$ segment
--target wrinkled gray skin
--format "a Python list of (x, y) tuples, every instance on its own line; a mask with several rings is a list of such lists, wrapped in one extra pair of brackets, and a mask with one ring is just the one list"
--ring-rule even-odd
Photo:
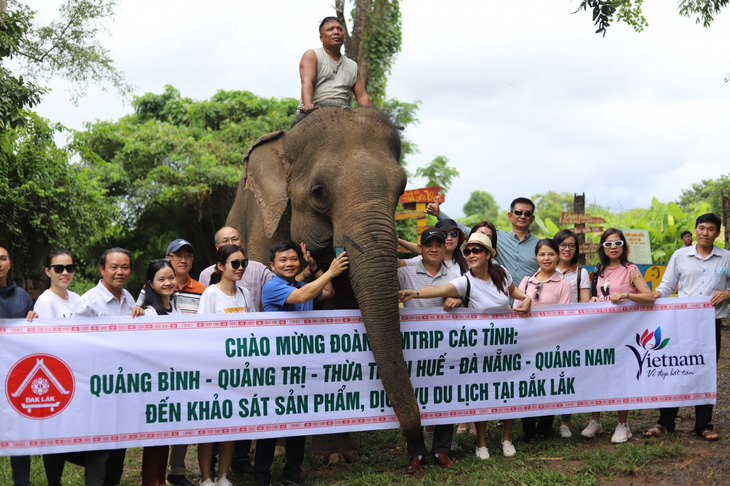
[[(420, 414), (402, 352), (397, 290), (395, 208), (406, 183), (406, 175), (400, 164), (400, 139), (388, 121), (374, 109), (364, 108), (348, 111), (337, 108), (323, 108), (315, 111), (290, 130), (268, 134), (256, 141), (245, 158), (246, 171), (239, 184), (237, 195), (226, 224), (240, 230), (247, 257), (269, 265), (268, 249), (275, 242), (288, 239), (305, 244), (322, 269), (327, 269), (334, 256), (334, 246), (344, 246), (351, 264), (349, 270), (334, 280), (335, 296), (324, 303), (325, 308), (359, 308), (363, 316), (368, 336), (383, 384), (399, 420), (405, 438), (419, 439)], [(341, 435), (337, 437), (316, 436), (310, 452), (315, 456), (333, 461), (358, 459), (357, 444)]]

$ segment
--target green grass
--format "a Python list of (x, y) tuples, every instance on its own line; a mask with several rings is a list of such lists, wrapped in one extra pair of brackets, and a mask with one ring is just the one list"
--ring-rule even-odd
[[(650, 472), (659, 471), (664, 460), (682, 455), (683, 449), (683, 438), (675, 437), (660, 441), (632, 440), (627, 444), (615, 445), (610, 443), (610, 431), (615, 423), (610, 412), (604, 421), (607, 432), (604, 436), (587, 441), (580, 436), (580, 431), (587, 421), (587, 416), (574, 416), (572, 428), (575, 437), (568, 439), (555, 438), (536, 443), (526, 444), (516, 443), (517, 455), (508, 459), (501, 456), (501, 429), (491, 422), (488, 428), (488, 445), (492, 457), (486, 462), (474, 457), (475, 437), (467, 434), (455, 435), (462, 451), (454, 452), (455, 466), (445, 470), (429, 465), (411, 477), (404, 473), (408, 458), (405, 449), (405, 444), (398, 430), (376, 431), (357, 434), (362, 450), (361, 459), (358, 463), (327, 465), (307, 458), (304, 467), (304, 479), (311, 485), (385, 485), (416, 484), (440, 486), (455, 485), (564, 485), (587, 486), (624, 477), (630, 477), (643, 471)], [(122, 486), (140, 485), (141, 449), (128, 449)], [(83, 485), (83, 468), (67, 463), (63, 479), (63, 485)], [(32, 457), (32, 480), (34, 485), (42, 485), (46, 483), (41, 457)], [(0, 457), (0, 485), (12, 485), (9, 457)], [(197, 474), (195, 447), (189, 447), (187, 460), (189, 477), (194, 478)], [(230, 478), (236, 486), (253, 484), (251, 476), (235, 475)], [(280, 478), (283, 458), (277, 457), (272, 470), (274, 485)], [(514, 434), (515, 438), (522, 432), (516, 420)], [(643, 429), (638, 425), (633, 425), (635, 436)]]

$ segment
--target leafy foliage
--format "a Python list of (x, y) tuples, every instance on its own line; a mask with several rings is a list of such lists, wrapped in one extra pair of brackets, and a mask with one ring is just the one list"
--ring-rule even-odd
[(439, 186), (443, 188), (444, 192), (448, 192), (451, 186), (453, 179), (459, 175), (459, 171), (456, 169), (448, 165), (449, 160), (446, 156), (439, 155), (424, 167), (418, 168), (415, 173), (416, 177), (427, 177), (427, 186)]
[(103, 47), (97, 38), (102, 30), (100, 24), (113, 18), (117, 0), (67, 0), (58, 7), (59, 16), (47, 25), (37, 25), (34, 21), (34, 12), (27, 6), (11, 0), (11, 5), (17, 14), (27, 19), (24, 35), (18, 40), (17, 51), (22, 65), (21, 69), (28, 76), (35, 79), (47, 79), (53, 76), (60, 76), (72, 82), (71, 99), (74, 103), (86, 94), (86, 87), (89, 82), (96, 83), (102, 86), (110, 85), (124, 96), (131, 94), (132, 88), (125, 80), (123, 73), (117, 69), (107, 49)]
[[(16, 77), (6, 68), (0, 64), (0, 131), (6, 128), (13, 128), (23, 125), (26, 119), (25, 110), (31, 108), (39, 103), (41, 96), (46, 90), (28, 81), (21, 76)], [(16, 11), (8, 13), (0, 10), (0, 63), (5, 58), (12, 59), (18, 56), (20, 46), (23, 41), (24, 35), (29, 29), (32, 18), (26, 11)]]
[(463, 207), (463, 212), (469, 218), (474, 220), (472, 224), (484, 220), (493, 222), (497, 219), (499, 212), (499, 208), (493, 196), (489, 193), (485, 191), (475, 190), (471, 194), (469, 199)]
[[(89, 169), (70, 162), (70, 154), (66, 149), (57, 147), (53, 138), (54, 134), (63, 131), (63, 127), (31, 113), (24, 126), (6, 130), (0, 133), (0, 219), (3, 223), (3, 238), (12, 249), (15, 275), (40, 281), (45, 256), (52, 250), (65, 247), (78, 256), (85, 254), (90, 245), (107, 231), (106, 225), (112, 219), (113, 207), (106, 199), (104, 190)], [(94, 269), (95, 258), (86, 261), (89, 278), (98, 278), (98, 270)]]
[[(196, 250), (195, 269), (200, 272), (213, 258), (213, 233), (224, 223), (235, 196), (235, 191), (243, 169), (243, 158), (248, 147), (261, 135), (289, 127), (297, 106), (295, 99), (264, 99), (245, 91), (219, 91), (210, 100), (198, 101), (183, 97), (169, 84), (161, 94), (148, 93), (133, 100), (134, 113), (114, 122), (102, 121), (87, 125), (87, 130), (76, 134), (72, 146), (80, 155), (83, 164), (99, 177), (119, 211), (117, 241), (138, 253), (143, 258), (159, 257), (172, 239), (182, 237), (190, 240)], [(142, 268), (136, 267), (133, 282), (141, 282)]]
[(705, 27), (709, 27), (714, 20), (714, 16), (720, 13), (721, 9), (727, 6), (730, 0), (678, 0), (678, 6), (680, 15), (690, 18), (694, 15), (696, 16), (695, 20), (697, 24), (701, 23)]
[(698, 183), (692, 184), (689, 189), (684, 189), (678, 202), (679, 206), (685, 209), (706, 201), (710, 207), (710, 211), (720, 216), (722, 210), (721, 201), (721, 194), (724, 190), (726, 194), (730, 194), (730, 173), (722, 176), (717, 179), (705, 179)]

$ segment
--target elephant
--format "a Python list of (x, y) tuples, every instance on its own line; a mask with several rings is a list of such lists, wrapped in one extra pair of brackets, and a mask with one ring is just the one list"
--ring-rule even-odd
[[(409, 440), (422, 440), (419, 409), (403, 356), (398, 305), (397, 246), (394, 215), (396, 206), (406, 184), (406, 174), (399, 161), (401, 146), (400, 137), (393, 124), (375, 109), (361, 108), (350, 110), (334, 107), (318, 108), (292, 128), (264, 135), (255, 142), (244, 158), (245, 171), (238, 185), (236, 197), (225, 224), (239, 230), (247, 257), (269, 266), (269, 246), (281, 240), (304, 242), (319, 266), (326, 269), (333, 259), (335, 246), (344, 246), (349, 258), (349, 270), (334, 280), (335, 296), (323, 303), (323, 309), (359, 308), (384, 387), (399, 420), (402, 434)], [(313, 456), (337, 461), (343, 458), (334, 448), (355, 446), (344, 455), (348, 461), (357, 460), (357, 444), (353, 441), (347, 446), (331, 437), (323, 441), (316, 436), (310, 451)]]

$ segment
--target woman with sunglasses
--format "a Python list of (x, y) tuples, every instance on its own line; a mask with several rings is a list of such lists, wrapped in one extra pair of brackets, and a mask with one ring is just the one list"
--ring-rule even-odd
[[(652, 304), (655, 298), (637, 266), (628, 261), (629, 246), (623, 233), (618, 228), (610, 228), (605, 230), (600, 239), (598, 253), (600, 262), (596, 267), (593, 278), (591, 302), (609, 301), (616, 304), (622, 301), (630, 301), (641, 304)], [(623, 443), (633, 436), (627, 423), (628, 411), (618, 411), (618, 422), (611, 440), (614, 443)], [(593, 412), (590, 422), (582, 432), (582, 437), (591, 438), (604, 432), (600, 422), (600, 412)]]
[[(436, 224), (436, 228), (440, 229), (446, 235), (444, 264), (450, 272), (458, 276), (462, 275), (468, 270), (468, 266), (460, 248), (464, 240), (464, 234), (455, 221), (450, 219), (445, 219), (440, 221)], [(413, 253), (418, 253), (418, 245), (398, 238), (398, 243)], [(411, 265), (416, 265), (422, 259), (420, 255), (419, 256), (405, 260), (398, 259), (398, 266)]]
[[(176, 314), (181, 314), (173, 296), (176, 288), (176, 275), (169, 259), (154, 259), (149, 261), (145, 275), (144, 295), (141, 305), (145, 312), (145, 316)], [(166, 472), (169, 450), (169, 445), (161, 446), (145, 446), (143, 450), (141, 475), (142, 479), (142, 486), (164, 486), (166, 482)]]
[[(238, 313), (253, 312), (254, 308), (250, 294), (247, 289), (238, 286), (236, 282), (241, 279), (248, 262), (244, 257), (243, 251), (238, 245), (224, 245), (217, 251), (215, 269), (210, 280), (211, 285), (203, 292), (197, 314)], [(213, 453), (213, 443), (203, 443), (198, 445), (198, 460), (202, 478), (200, 486), (233, 486), (226, 477), (231, 465), (235, 447), (235, 441), (228, 441), (219, 443), (219, 464), (216, 482), (210, 476)]]
[[(524, 293), (532, 297), (533, 306), (573, 303), (573, 293), (570, 283), (557, 271), (560, 249), (555, 240), (546, 238), (538, 241), (535, 248), (535, 254), (539, 269), (534, 275), (524, 277), (519, 287)], [(536, 437), (542, 439), (547, 437), (551, 433), (554, 415), (535, 417), (522, 417), (522, 423), (524, 435), (519, 439), (527, 443)], [(519, 301), (515, 300), (514, 305), (518, 305)]]
[[(53, 252), (47, 256), (45, 267), (47, 289), (38, 297), (33, 309), (40, 318), (68, 318), (72, 317), (73, 308), (80, 297), (77, 293), (68, 290), (74, 276), (76, 267), (73, 256), (69, 251), (62, 249)], [(60, 486), (67, 454), (62, 453), (58, 454), (43, 454), (43, 461), (47, 479), (47, 485), (52, 486)]]
[[(467, 303), (467, 308), (485, 309), (491, 312), (509, 311), (509, 298), (520, 299), (521, 303), (515, 310), (523, 314), (529, 313), (531, 307), (532, 299), (513, 284), (511, 277), (504, 267), (492, 262), (496, 253), (490, 238), (480, 232), (474, 232), (461, 248), (470, 270), (464, 275), (445, 285), (431, 286), (416, 290), (408, 289), (399, 291), (399, 300), (404, 303), (412, 298), (458, 298)], [(481, 459), (490, 458), (486, 443), (486, 421), (476, 423), (477, 439), (476, 456)], [(511, 440), (511, 432), (513, 419), (504, 420), (502, 446), (504, 457), (513, 457), (516, 452)], [(444, 303), (444, 311), (455, 308)]]
[(33, 310), (42, 318), (71, 318), (74, 306), (81, 296), (67, 289), (73, 280), (76, 266), (72, 254), (66, 250), (58, 250), (50, 254), (47, 258), (45, 268), (47, 289), (38, 297)]

